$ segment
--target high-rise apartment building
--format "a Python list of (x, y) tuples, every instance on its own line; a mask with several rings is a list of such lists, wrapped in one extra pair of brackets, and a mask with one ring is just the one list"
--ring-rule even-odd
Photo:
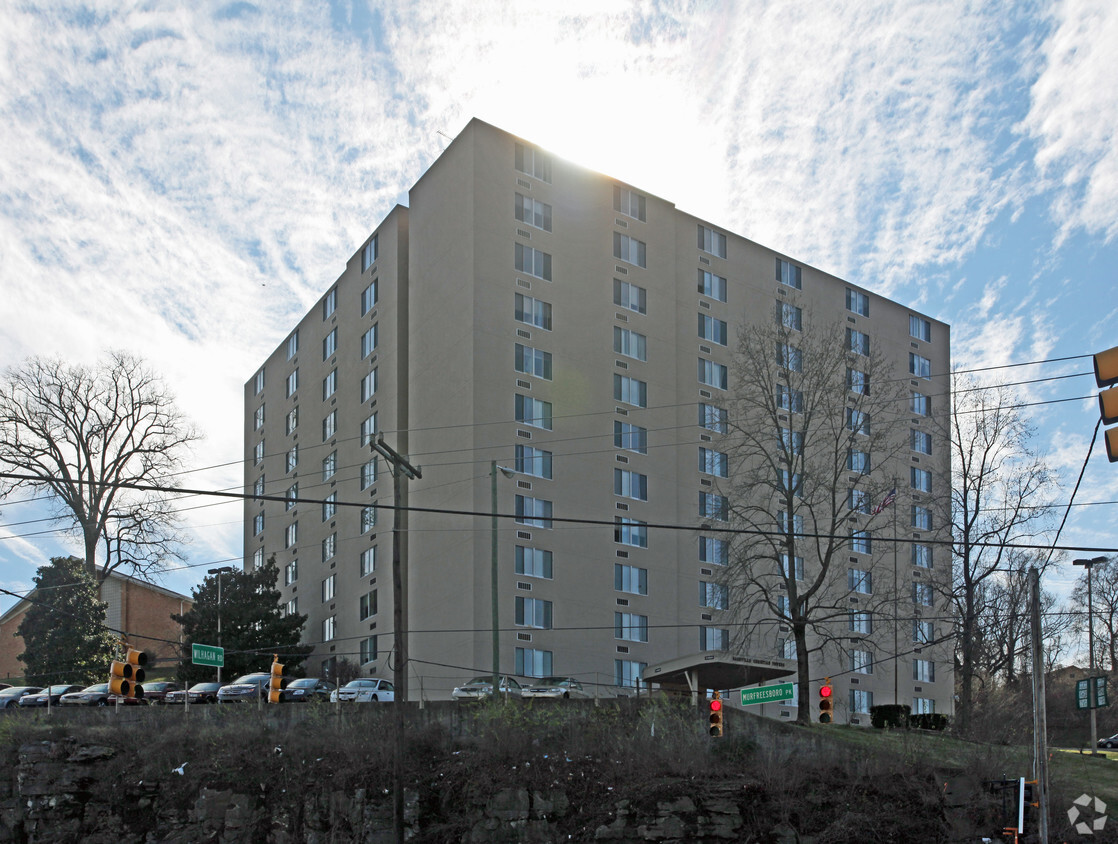
[[(899, 701), (924, 711), (950, 712), (953, 681), (945, 593), (950, 571), (942, 521), (933, 522), (949, 492), (949, 454), (935, 427), (947, 409), (949, 326), (685, 213), (667, 201), (568, 162), (474, 119), (411, 188), (408, 208), (396, 207), (349, 260), (342, 274), (245, 386), (245, 483), (247, 492), (316, 502), (245, 501), (245, 565), (252, 568), (274, 553), (288, 609), (309, 615), (304, 640), (316, 646), (307, 670), (330, 673), (335, 660), (349, 659), (365, 674), (391, 675), (392, 478), (369, 444), (376, 434), (422, 469), (422, 477), (404, 485), (410, 510), (406, 542), (410, 698), (446, 698), (456, 683), (491, 671), (491, 463), (511, 471), (497, 473), (500, 659), (502, 672), (520, 676), (571, 675), (605, 695), (635, 684), (645, 666), (687, 654), (746, 646), (753, 656), (788, 656), (780, 617), (772, 614), (765, 635), (738, 642), (734, 590), (726, 585), (725, 527), (730, 529), (736, 448), (724, 422), (734, 403), (737, 330), (793, 314), (805, 336), (824, 323), (845, 327), (847, 339), (895, 362), (907, 399), (885, 420), (906, 442), (871, 468), (883, 478), (896, 477), (899, 530), (873, 545), (857, 535), (841, 559), (843, 595), (853, 608), (834, 634), (836, 646), (813, 655), (812, 678), (831, 677), (839, 699), (838, 719), (864, 721), (870, 704)], [(876, 603), (878, 636), (858, 601), (873, 592), (894, 598)], [(790, 716), (792, 707), (766, 703), (765, 714)], [(881, 572), (847, 580), (847, 568)]]

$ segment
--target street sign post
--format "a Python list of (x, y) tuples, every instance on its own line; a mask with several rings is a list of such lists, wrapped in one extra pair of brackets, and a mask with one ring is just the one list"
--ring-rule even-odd
[(192, 643), (192, 664), (197, 665), (215, 667), (224, 667), (224, 652), (223, 648), (215, 646)]
[(792, 698), (794, 693), (794, 683), (786, 683), (757, 688), (741, 689), (741, 706), (788, 700)]

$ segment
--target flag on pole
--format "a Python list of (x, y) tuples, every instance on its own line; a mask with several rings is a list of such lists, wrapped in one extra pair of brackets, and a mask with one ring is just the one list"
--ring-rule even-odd
[(872, 515), (876, 515), (894, 503), (897, 495), (897, 491), (895, 486), (885, 497), (877, 507), (872, 511)]

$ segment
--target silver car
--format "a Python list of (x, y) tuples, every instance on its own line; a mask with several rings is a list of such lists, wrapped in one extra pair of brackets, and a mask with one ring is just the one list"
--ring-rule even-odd
[[(261, 672), (240, 676), (231, 683), (223, 686), (217, 691), (217, 699), (219, 703), (249, 702), (254, 703), (260, 698), (265, 698), (267, 694), (267, 688), (271, 677), (270, 673)], [(283, 684), (286, 685), (286, 678)]]
[[(456, 700), (480, 700), (492, 695), (493, 687), (493, 675), (487, 675), (474, 678), (469, 682), (455, 688), (452, 693), (452, 697)], [(499, 693), (503, 696), (520, 698), (522, 694), (522, 687), (516, 679), (504, 674), (500, 679)]]
[(534, 698), (547, 699), (589, 699), (590, 695), (584, 690), (582, 684), (574, 678), (568, 677), (546, 677), (522, 688), (522, 697), (526, 699)]
[(331, 703), (340, 702), (394, 702), (394, 685), (389, 681), (376, 678), (360, 678), (349, 682), (343, 688), (331, 691), (330, 699)]

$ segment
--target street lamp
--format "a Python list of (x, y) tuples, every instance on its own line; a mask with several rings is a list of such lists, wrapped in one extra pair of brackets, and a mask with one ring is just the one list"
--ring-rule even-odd
[[(223, 566), (218, 568), (208, 569), (208, 574), (217, 576), (218, 592), (217, 615), (217, 625), (218, 647), (222, 648), (222, 637), (221, 633), (222, 629), (221, 618), (222, 594), (222, 574), (231, 573), (235, 570), (229, 566)], [(221, 683), (221, 665), (217, 666), (217, 682)]]
[(498, 520), (497, 475), (498, 471), (510, 480), (516, 474), (513, 470), (498, 466), (495, 460), (491, 462), (491, 577), (492, 646), (492, 664), (493, 678), (492, 699), (496, 700), (499, 693), (500, 683), (500, 668), (499, 664), (500, 644), (499, 640), (498, 585)]
[(1077, 559), (1073, 561), (1074, 565), (1086, 567), (1087, 573), (1088, 595), (1088, 639), (1089, 661), (1088, 697), (1091, 725), (1090, 752), (1094, 755), (1097, 751), (1097, 726), (1096, 707), (1097, 697), (1095, 673), (1092, 601), (1092, 578), (1091, 571), (1093, 566), (1099, 564), (1108, 562), (1104, 555), (1088, 559)]

